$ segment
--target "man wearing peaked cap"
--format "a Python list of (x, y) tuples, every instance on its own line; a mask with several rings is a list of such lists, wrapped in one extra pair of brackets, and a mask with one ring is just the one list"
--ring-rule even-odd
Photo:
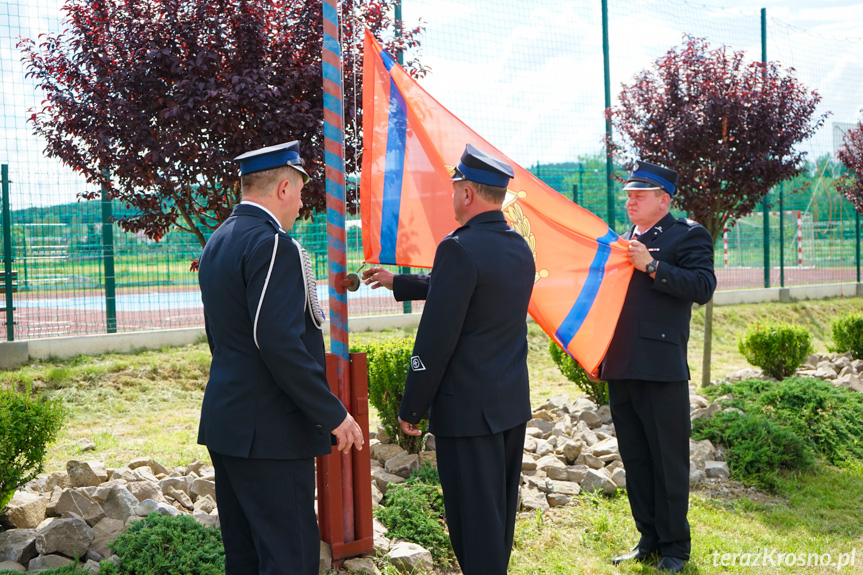
[(332, 452), (332, 437), (341, 452), (363, 447), (362, 431), (329, 388), (326, 377), (322, 322), (310, 260), (300, 245), (288, 235), (302, 205), (301, 191), (308, 177), (302, 166), (299, 144), (295, 141), (245, 153), (235, 159), (240, 167), (243, 199), (208, 241), (199, 261), (199, 277), (208, 341), (213, 357), (201, 412), (198, 442), (207, 446), (215, 469), (219, 515), (225, 550), (227, 575), (318, 574), (320, 537), (314, 509), (314, 457)]
[(501, 211), (509, 181), (515, 174), (510, 166), (468, 144), (452, 178), (454, 216), (460, 226), (439, 244), (430, 276), (395, 276), (379, 267), (364, 273), (364, 281), (393, 288), (397, 299), (426, 299), (399, 413), (403, 433), (419, 436), (418, 425), (428, 410), (430, 431), (435, 434), (438, 466), (452, 545), (464, 575), (505, 575), (512, 547), (526, 423), (531, 417), (527, 363), (526, 316), (535, 276), (534, 256), (523, 237), (509, 227)]
[(703, 304), (710, 300), (716, 285), (713, 264), (713, 240), (705, 228), (685, 218), (673, 218), (668, 208), (678, 186), (678, 173), (663, 166), (639, 161), (623, 186), (629, 198), (625, 207), (633, 225), (622, 237), (629, 240), (629, 259), (635, 268), (611, 343), (600, 368), (600, 377), (608, 382), (611, 410), (622, 459), (627, 475), (627, 490), (633, 517), (641, 538), (634, 550), (612, 560), (615, 565), (627, 560), (644, 561), (653, 556), (659, 556), (658, 569), (669, 572), (680, 572), (690, 556), (690, 532), (687, 518), (689, 486), (689, 447), (690, 423), (687, 348), (692, 302)]

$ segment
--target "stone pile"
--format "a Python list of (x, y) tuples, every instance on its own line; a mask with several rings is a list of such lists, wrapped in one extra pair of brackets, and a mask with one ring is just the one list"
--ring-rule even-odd
[(0, 519), (0, 570), (39, 571), (73, 563), (76, 558), (92, 572), (98, 572), (98, 562), (113, 557), (107, 544), (115, 540), (131, 523), (155, 512), (171, 515), (190, 514), (199, 522), (208, 526), (218, 525), (213, 468), (197, 460), (186, 467), (169, 469), (148, 458), (139, 458), (118, 469), (109, 469), (100, 461), (68, 461), (66, 471), (41, 476), (16, 492)]
[[(527, 425), (522, 468), (521, 505), (524, 510), (542, 510), (566, 505), (582, 491), (597, 491), (609, 496), (626, 487), (626, 474), (620, 456), (609, 406), (600, 407), (586, 397), (581, 397), (572, 402), (564, 398), (553, 398), (537, 408)], [(371, 443), (373, 501), (378, 504), (390, 485), (404, 482), (411, 472), (425, 461), (436, 462), (433, 436), (428, 436), (426, 450), (416, 455), (409, 454), (391, 441), (391, 438), (380, 428)], [(728, 479), (729, 473), (722, 449), (714, 447), (709, 440), (697, 441), (690, 440), (691, 483), (695, 484), (708, 479)], [(719, 404), (710, 402), (703, 396), (691, 391), (690, 400), (690, 415), (692, 419), (710, 416), (723, 410)]]
[[(816, 378), (831, 382), (838, 387), (846, 387), (858, 392), (863, 392), (863, 360), (853, 358), (849, 352), (841, 354), (830, 354), (826, 355), (814, 354), (809, 355), (806, 362), (798, 368), (796, 375)], [(744, 368), (728, 376), (727, 381), (734, 382), (752, 378), (770, 380), (774, 379), (764, 375), (759, 368)]]
[[(93, 572), (98, 571), (98, 562), (113, 557), (108, 545), (133, 522), (155, 512), (173, 515), (188, 513), (203, 525), (218, 525), (213, 468), (197, 461), (185, 467), (169, 469), (148, 458), (139, 458), (118, 469), (108, 469), (100, 461), (68, 461), (66, 471), (42, 476), (18, 490), (0, 518), (0, 570), (35, 571), (67, 565), (77, 558)], [(544, 510), (569, 504), (581, 491), (596, 491), (608, 495), (626, 487), (626, 474), (621, 461), (608, 405), (600, 407), (584, 396), (573, 401), (554, 397), (536, 409), (527, 427), (522, 470), (521, 502), (523, 510)], [(378, 506), (390, 485), (404, 482), (426, 460), (436, 466), (435, 438), (427, 434), (425, 449), (418, 454), (406, 453), (380, 427), (369, 444), (372, 461), (371, 477), (373, 504)], [(430, 552), (415, 544), (387, 538), (387, 529), (375, 519), (374, 545), (378, 556), (385, 556), (399, 573), (429, 572), (434, 568)], [(723, 452), (708, 441), (690, 441), (691, 483), (729, 478)], [(693, 391), (690, 396), (690, 418), (708, 417), (723, 410), (719, 403), (712, 403)], [(357, 573), (379, 574), (379, 570), (370, 558), (355, 558), (343, 566)], [(332, 561), (328, 546), (322, 542), (321, 572), (329, 571)]]

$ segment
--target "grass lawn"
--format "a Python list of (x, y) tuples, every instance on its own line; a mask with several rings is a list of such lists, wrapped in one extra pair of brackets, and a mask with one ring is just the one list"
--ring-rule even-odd
[[(63, 400), (69, 412), (68, 421), (49, 453), (45, 471), (63, 470), (68, 459), (102, 459), (109, 468), (123, 465), (134, 457), (149, 456), (169, 466), (185, 465), (196, 458), (208, 460), (207, 451), (196, 443), (198, 415), (211, 357), (204, 342), (188, 346), (133, 354), (116, 354), (32, 363), (19, 369), (0, 371), (0, 385), (30, 386), (49, 396)], [(777, 494), (765, 495), (734, 484), (724, 491), (715, 487), (694, 492), (690, 498), (694, 556), (683, 573), (863, 573), (863, 461), (843, 469), (820, 465), (814, 474), (784, 477)], [(574, 505), (540, 514), (526, 513), (519, 516), (511, 574), (652, 573), (653, 569), (637, 564), (612, 567), (608, 559), (628, 550), (638, 541), (624, 493), (612, 498), (581, 496)], [(736, 349), (736, 337), (750, 323), (767, 318), (804, 325), (814, 335), (816, 351), (826, 352), (831, 319), (850, 311), (863, 311), (863, 301), (859, 298), (715, 307), (712, 378), (716, 379), (747, 365)], [(548, 339), (535, 324), (529, 326), (529, 361), (534, 406), (553, 396), (576, 397), (581, 392), (561, 376), (547, 352)], [(781, 554), (816, 554), (830, 553), (833, 563), (853, 551), (855, 563), (839, 571), (835, 567), (786, 565), (782, 561), (798, 560)], [(703, 309), (696, 309), (693, 318), (689, 355), (693, 381), (700, 381)], [(395, 330), (352, 334), (353, 342), (412, 336), (414, 332)], [(94, 452), (81, 453), (77, 441), (90, 439), (97, 445)], [(759, 566), (741, 566), (741, 562), (752, 562), (760, 551)]]

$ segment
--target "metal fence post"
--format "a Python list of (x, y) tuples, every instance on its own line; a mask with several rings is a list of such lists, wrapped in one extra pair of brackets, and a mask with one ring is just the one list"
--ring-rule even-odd
[(856, 238), (856, 280), (858, 284), (861, 282), (861, 231), (860, 212), (855, 209), (855, 216), (856, 230), (855, 234)]
[(2, 217), (3, 233), (4, 285), (6, 309), (6, 322), (7, 341), (14, 341), (14, 323), (13, 280), (12, 263), (13, 259), (10, 204), (9, 197), (9, 187), (8, 164), (3, 164), (0, 169), (2, 180)]
[[(769, 189), (763, 198), (762, 205), (764, 223), (763, 242), (764, 264), (764, 288), (770, 288), (770, 261), (769, 206), (767, 197)], [(761, 8), (761, 30), (762, 52), (762, 58), (763, 68), (762, 75), (766, 80), (767, 49), (766, 40), (766, 34), (767, 30), (766, 23), (766, 8)]]
[(780, 276), (780, 287), (785, 287), (785, 278), (784, 273), (785, 269), (784, 264), (784, 182), (780, 182), (779, 195), (779, 254)]
[[(612, 124), (610, 116), (606, 115), (606, 180), (607, 202), (607, 221), (609, 229), (614, 230), (616, 225), (615, 207), (614, 202), (613, 162), (611, 152)], [(607, 115), (611, 107), (610, 70), (608, 11), (607, 0), (602, 0), (601, 6), (602, 14), (603, 47), (604, 71), (605, 110)]]
[(116, 309), (116, 283), (114, 263), (114, 247), (112, 215), (112, 199), (110, 189), (106, 182), (101, 187), (101, 211), (102, 233), (102, 245), (104, 272), (104, 286), (106, 306), (106, 321), (107, 333), (117, 333)]

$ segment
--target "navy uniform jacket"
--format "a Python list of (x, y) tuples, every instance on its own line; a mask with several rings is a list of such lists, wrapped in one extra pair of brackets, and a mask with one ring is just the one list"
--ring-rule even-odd
[(430, 432), (445, 437), (464, 437), (486, 435), (506, 430), (528, 421), (531, 416), (527, 365), (526, 316), (534, 281), (535, 267), (532, 253), (523, 237), (509, 227), (501, 211), (494, 210), (477, 215), (442, 241), (436, 251), (432, 272), (429, 278), (426, 302), (419, 327), (400, 411), (403, 420), (416, 424), (429, 411)]
[(268, 213), (254, 205), (240, 204), (210, 238), (200, 258), (199, 280), (204, 308), (207, 335), (213, 357), (202, 407), (198, 442), (223, 455), (265, 459), (295, 459), (315, 457), (331, 452), (331, 431), (344, 421), (347, 411), (330, 391), (326, 379), (323, 337), (307, 310), (303, 270), (297, 246)]
[[(645, 244), (659, 264), (654, 278), (637, 270), (633, 273), (613, 338), (603, 361), (599, 375), (602, 380), (630, 379), (660, 381), (689, 381), (690, 374), (687, 361), (687, 351), (692, 303), (706, 304), (710, 299), (717, 285), (713, 265), (714, 243), (706, 229), (693, 221), (667, 215), (637, 240)], [(622, 237), (629, 239), (633, 232), (633, 228)]]

